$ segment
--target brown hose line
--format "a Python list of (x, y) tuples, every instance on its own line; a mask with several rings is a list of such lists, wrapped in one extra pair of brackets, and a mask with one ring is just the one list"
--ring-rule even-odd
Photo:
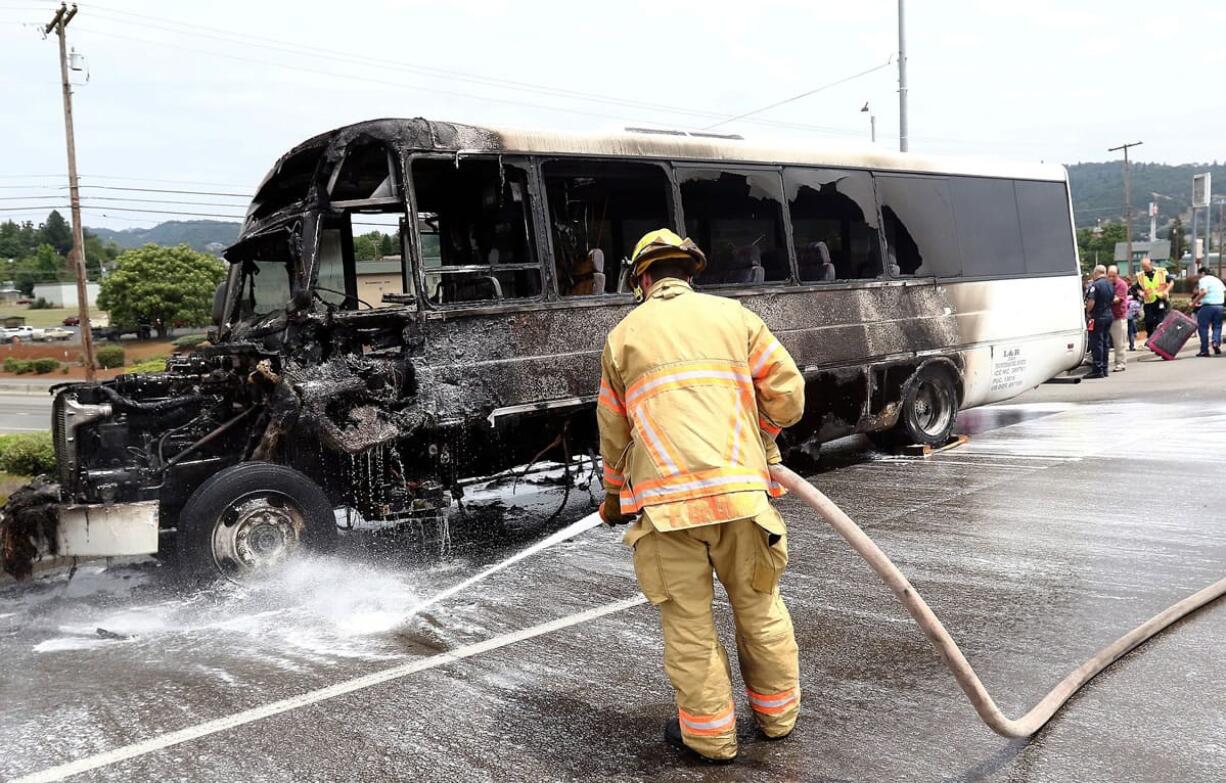
[(1010, 719), (1001, 712), (944, 626), (907, 579), (876, 544), (834, 503), (809, 482), (782, 465), (773, 465), (770, 470), (774, 479), (814, 509), (870, 566), (895, 594), (930, 641), (959, 684), (981, 719), (996, 733), (1009, 738), (1029, 737), (1035, 733), (1085, 684), (1117, 660), (1176, 621), (1226, 594), (1225, 578), (1189, 596), (1155, 616), (1104, 648), (1071, 672), (1049, 693), (1020, 719)]

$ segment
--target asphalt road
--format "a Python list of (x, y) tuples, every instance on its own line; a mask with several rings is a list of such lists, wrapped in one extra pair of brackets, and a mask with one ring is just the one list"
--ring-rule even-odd
[(16, 393), (0, 390), (0, 433), (14, 433), (50, 430), (51, 402), (51, 395), (37, 390), (33, 393)]
[[(1211, 607), (1136, 650), (1089, 685), (1032, 740), (1006, 741), (986, 730), (901, 606), (844, 544), (793, 499), (779, 504), (790, 527), (792, 561), (782, 587), (799, 635), (804, 700), (798, 730), (779, 744), (756, 740), (743, 697), (738, 696), (742, 753), (736, 765), (716, 769), (692, 765), (659, 741), (673, 702), (661, 664), (657, 612), (638, 602), (628, 554), (613, 534), (600, 529), (536, 556), (419, 617), (403, 620), (416, 602), (541, 536), (455, 532), (455, 551), (448, 557), (417, 565), (386, 542), (352, 541), (341, 556), (302, 565), (257, 590), (228, 585), (184, 593), (156, 565), (94, 566), (0, 589), (0, 778), (13, 779), (84, 759), (89, 769), (70, 779), (94, 781), (216, 780), (611, 781), (1221, 781), (1226, 764), (1226, 604)], [(1020, 715), (1095, 650), (1184, 596), (1222, 577), (1226, 556), (1226, 523), (1217, 494), (1226, 454), (1226, 360), (1185, 358), (1171, 364), (1145, 362), (1107, 380), (1042, 388), (1008, 404), (963, 414), (970, 444), (923, 461), (884, 457), (854, 438), (835, 444), (815, 481), (888, 551), (940, 616), (1006, 714)], [(727, 644), (735, 652), (723, 596), (716, 602)], [(570, 519), (586, 510), (583, 495), (574, 501)], [(58, 781), (75, 766), (42, 777)]]

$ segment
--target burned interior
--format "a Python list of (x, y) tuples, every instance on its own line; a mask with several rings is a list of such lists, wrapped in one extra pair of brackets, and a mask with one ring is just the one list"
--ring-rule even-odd
[[(603, 339), (634, 303), (621, 264), (640, 234), (664, 226), (682, 229), (706, 250), (710, 265), (697, 286), (740, 298), (763, 317), (801, 363), (811, 388), (805, 420), (785, 438), (794, 455), (831, 436), (894, 427), (911, 379), (926, 367), (961, 399), (957, 325), (939, 286), (907, 284), (934, 264), (959, 264), (966, 253), (933, 231), (932, 211), (959, 208), (958, 182), (935, 177), (883, 176), (866, 170), (715, 162), (666, 140), (656, 153), (533, 150), (486, 129), (418, 120), (379, 120), (342, 128), (306, 142), (282, 158), (258, 190), (238, 241), (225, 252), (230, 274), (216, 294), (211, 344), (169, 362), (165, 372), (128, 375), (97, 384), (65, 384), (56, 390), (53, 425), (60, 475), (5, 516), (5, 568), (19, 574), (28, 569), (30, 539), (54, 547), (45, 506), (158, 501), (158, 523), (168, 530), (200, 525), (201, 492), (224, 495), (218, 484), (241, 488), (249, 465), (273, 463), (292, 469), (318, 487), (328, 511), (285, 511), (291, 500), (267, 500), (259, 511), (219, 510), (217, 527), (237, 530), (225, 551), (180, 551), (180, 559), (244, 568), (280, 558), (313, 526), (332, 525), (331, 510), (389, 525), (409, 521), (442, 528), (469, 480), (521, 466), (595, 458), (594, 404)], [(1063, 183), (1016, 183), (1017, 206), (1051, 209), (1034, 189)], [(359, 259), (355, 245), (373, 230), (393, 252)]]

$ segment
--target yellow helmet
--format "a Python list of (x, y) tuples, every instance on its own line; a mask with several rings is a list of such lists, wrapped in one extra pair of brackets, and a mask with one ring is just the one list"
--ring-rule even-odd
[(706, 265), (705, 255), (689, 237), (683, 239), (670, 229), (662, 228), (648, 233), (641, 238), (636, 245), (630, 260), (632, 280), (636, 280), (646, 272), (653, 263), (666, 259), (678, 259), (688, 261), (692, 268), (691, 273), (696, 274), (702, 271)]

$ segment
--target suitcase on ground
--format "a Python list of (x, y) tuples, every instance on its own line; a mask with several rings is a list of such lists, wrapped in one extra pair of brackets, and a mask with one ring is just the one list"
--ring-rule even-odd
[(1192, 335), (1197, 332), (1197, 322), (1189, 316), (1178, 310), (1172, 310), (1155, 329), (1153, 334), (1148, 338), (1148, 348), (1166, 360), (1172, 360)]

